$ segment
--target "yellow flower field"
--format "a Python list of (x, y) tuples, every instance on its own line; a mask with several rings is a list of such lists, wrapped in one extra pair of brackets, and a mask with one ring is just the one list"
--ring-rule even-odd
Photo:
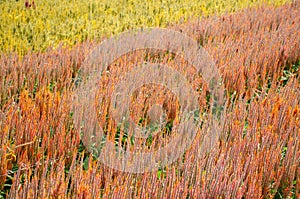
[(173, 1), (169, 0), (154, 0), (150, 1), (138, 0), (123, 0), (119, 1), (113, 0), (39, 0), (35, 1), (36, 9), (24, 7), (25, 0), (2, 0), (0, 3), (0, 51), (14, 51), (23, 56), (29, 50), (37, 51), (46, 49), (49, 47), (55, 47), (61, 42), (72, 46), (77, 42), (81, 42), (87, 39), (97, 39), (114, 34), (122, 32), (129, 29), (133, 29), (141, 27), (166, 27), (167, 25), (185, 21), (190, 18), (197, 19), (197, 17), (236, 11), (248, 7), (256, 6), (262, 3), (269, 3), (279, 5), (284, 4), (290, 0), (202, 0), (198, 1), (180, 0)]

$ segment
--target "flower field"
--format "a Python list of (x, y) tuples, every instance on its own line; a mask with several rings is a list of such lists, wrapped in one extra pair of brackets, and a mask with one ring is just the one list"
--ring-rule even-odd
[[(0, 174), (0, 198), (295, 198), (300, 198), (300, 33), (300, 2), (280, 0), (272, 1), (245, 0), (173, 1), (152, 1), (148, 3), (140, 0), (125, 1), (84, 1), (72, 0), (35, 1), (35, 7), (24, 7), (25, 1), (4, 0), (0, 2)], [(161, 27), (181, 32), (196, 40), (209, 54), (220, 71), (226, 92), (226, 109), (222, 132), (212, 150), (206, 153), (199, 153), (204, 133), (209, 132), (209, 127), (204, 125), (198, 129), (195, 139), (184, 155), (169, 165), (160, 167), (157, 171), (138, 173), (123, 172), (111, 168), (103, 163), (85, 144), (81, 136), (83, 132), (74, 125), (73, 96), (78, 84), (90, 78), (81, 71), (86, 58), (104, 39), (116, 34), (141, 27)], [(209, 108), (209, 90), (202, 77), (190, 78), (195, 69), (179, 56), (151, 49), (132, 52), (117, 59), (98, 83), (97, 99), (102, 99), (101, 103), (95, 99), (93, 104), (99, 109), (98, 120), (100, 125), (105, 126), (104, 132), (107, 138), (117, 146), (130, 150), (137, 146), (144, 146), (149, 151), (158, 149), (161, 144), (171, 142), (178, 117), (179, 101), (168, 89), (153, 85), (142, 87), (131, 96), (130, 112), (133, 120), (141, 126), (147, 126), (152, 120), (148, 114), (152, 103), (160, 104), (166, 110), (167, 126), (160, 132), (143, 140), (128, 136), (124, 126), (118, 126), (111, 116), (110, 101), (113, 91), (122, 75), (146, 61), (164, 63), (186, 75), (197, 95), (201, 111), (200, 117), (205, 118)]]
[(67, 0), (35, 1), (36, 9), (29, 9), (24, 6), (24, 0), (17, 1), (13, 0), (4, 0), (0, 2), (0, 9), (1, 13), (0, 18), (1, 23), (0, 26), (0, 51), (17, 52), (23, 56), (29, 50), (37, 51), (46, 49), (49, 47), (56, 47), (61, 42), (67, 45), (73, 45), (85, 41), (87, 38), (92, 39), (98, 39), (131, 29), (141, 27), (165, 27), (171, 24), (185, 21), (190, 18), (196, 18), (200, 16), (205, 16), (218, 13), (232, 12), (247, 7), (251, 7), (263, 3), (270, 3), (278, 5), (285, 3), (288, 0), (228, 0), (224, 1), (218, 0), (211, 0), (207, 1), (203, 0), (194, 2), (185, 0), (173, 1), (164, 1), (156, 0), (146, 3), (141, 0), (130, 0), (114, 1), (106, 0), (102, 1), (92, 0), (87, 1), (75, 0)]

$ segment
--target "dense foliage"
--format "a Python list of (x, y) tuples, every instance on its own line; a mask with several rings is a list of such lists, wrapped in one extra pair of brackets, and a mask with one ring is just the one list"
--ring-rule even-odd
[(0, 3), (0, 51), (13, 51), (23, 55), (29, 50), (37, 51), (46, 49), (51, 46), (56, 47), (61, 42), (68, 45), (74, 45), (75, 43), (85, 41), (88, 37), (89, 39), (100, 38), (113, 34), (140, 27), (165, 27), (170, 24), (182, 22), (190, 18), (217, 13), (232, 12), (246, 7), (258, 5), (262, 2), (271, 2), (278, 5), (286, 2), (289, 0), (277, 0), (273, 1), (269, 0), (209, 0), (193, 1), (181, 0), (177, 1), (161, 0), (148, 1), (138, 0), (124, 0), (120, 1), (102, 0), (90, 0), (86, 1), (78, 0), (35, 0), (35, 7), (25, 7), (23, 0), (18, 1), (12, 0), (2, 0)]
[[(0, 197), (19, 198), (132, 198), (259, 198), (300, 198), (300, 79), (299, 75), (300, 57), (300, 2), (276, 6), (265, 5), (259, 8), (246, 9), (233, 13), (205, 17), (201, 19), (191, 18), (183, 23), (178, 24), (181, 17), (188, 18), (201, 11), (206, 14), (222, 13), (226, 10), (231, 11), (250, 5), (252, 1), (231, 1), (227, 4), (200, 3), (188, 8), (189, 1), (168, 2), (143, 4), (143, 1), (126, 1), (129, 6), (123, 7), (115, 1), (103, 3), (92, 1), (88, 4), (83, 1), (55, 1), (36, 2), (36, 9), (25, 9), (23, 2), (4, 1), (0, 3), (2, 20), (1, 27), (0, 84)], [(172, 29), (179, 30), (196, 39), (211, 55), (222, 74), (227, 92), (228, 105), (223, 133), (216, 147), (208, 154), (199, 154), (199, 144), (206, 128), (200, 129), (194, 143), (178, 161), (157, 171), (140, 174), (125, 173), (113, 170), (105, 166), (92, 154), (88, 152), (80, 139), (80, 131), (74, 127), (71, 105), (76, 80), (81, 77), (80, 68), (86, 56), (99, 44), (98, 37), (111, 34), (142, 25), (149, 26), (167, 26)], [(110, 70), (110, 74), (100, 84), (100, 88), (106, 89), (108, 85), (114, 85), (120, 76), (134, 64), (141, 63), (146, 56), (152, 61), (157, 61), (156, 57), (165, 56), (161, 61), (187, 74), (193, 69), (178, 57), (170, 59), (166, 53), (160, 54), (156, 52), (142, 51), (127, 55), (115, 61)], [(135, 98), (140, 106), (133, 104), (132, 110), (137, 118), (147, 122), (143, 112), (152, 100), (149, 96), (149, 91), (154, 96), (160, 96), (162, 89), (154, 87), (140, 90), (140, 95)], [(107, 124), (109, 139), (120, 145), (130, 141), (123, 132), (118, 131), (115, 124), (104, 115), (99, 115), (99, 121)], [(150, 148), (168, 141), (167, 131), (157, 136), (149, 143)], [(199, 103), (206, 109), (205, 92), (207, 88), (203, 86), (199, 91)], [(66, 46), (61, 45), (54, 49), (46, 48), (61, 41), (68, 42)], [(172, 120), (172, 107), (168, 109), (168, 105), (177, 104), (175, 99), (167, 105), (168, 115)], [(108, 111), (109, 104), (103, 103), (98, 107)], [(201, 83), (201, 79), (191, 83), (195, 89)], [(89, 9), (94, 18), (90, 20), (88, 12), (84, 12)], [(169, 11), (163, 12), (162, 5), (167, 6)], [(112, 92), (110, 88), (104, 91), (107, 95)], [(99, 96), (103, 96), (103, 91), (99, 89)], [(37, 52), (27, 53), (30, 48)], [(145, 17), (151, 12), (149, 21)], [(88, 38), (98, 38), (94, 40), (85, 40)], [(148, 8), (139, 9), (143, 5)]]

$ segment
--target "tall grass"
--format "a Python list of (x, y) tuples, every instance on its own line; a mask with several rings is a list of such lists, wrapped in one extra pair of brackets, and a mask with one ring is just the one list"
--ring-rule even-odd
[(280, 5), (291, 0), (228, 0), (224, 1), (216, 0), (210, 0), (192, 1), (184, 0), (174, 1), (158, 0), (146, 2), (142, 0), (130, 0), (114, 1), (106, 0), (102, 1), (94, 0), (85, 1), (77, 0), (49, 0), (45, 1), (41, 0), (35, 0), (35, 8), (29, 8), (25, 6), (25, 0), (16, 1), (14, 0), (2, 0), (0, 3), (0, 51), (13, 52), (18, 52), (19, 55), (24, 55), (29, 51), (36, 51), (45, 50), (50, 46), (56, 48), (61, 42), (69, 46), (89, 39), (100, 38), (132, 29), (143, 27), (165, 27), (169, 24), (178, 23), (198, 16), (209, 15), (216, 13), (232, 12), (246, 7), (259, 5), (264, 2)]
[[(106, 167), (90, 153), (86, 149), (80, 140), (80, 131), (73, 126), (73, 116), (71, 110), (72, 92), (81, 77), (80, 68), (84, 59), (98, 42), (90, 41), (75, 45), (72, 49), (61, 47), (41, 53), (30, 53), (21, 58), (14, 54), (1, 54), (0, 61), (0, 132), (1, 139), (0, 160), (0, 183), (2, 194), (10, 198), (52, 197), (57, 198), (109, 198), (113, 197), (162, 198), (240, 198), (244, 197), (265, 198), (300, 198), (300, 188), (299, 161), (300, 156), (299, 93), (300, 28), (298, 11), (300, 4), (296, 3), (277, 7), (264, 7), (216, 17), (209, 17), (196, 22), (192, 21), (170, 28), (179, 29), (197, 39), (211, 54), (221, 71), (228, 94), (229, 104), (222, 136), (211, 153), (199, 155), (201, 135), (206, 129), (200, 129), (194, 143), (178, 161), (155, 172), (149, 172), (142, 174), (123, 173)], [(139, 63), (141, 58), (153, 56), (154, 61), (160, 58), (161, 53), (145, 51), (135, 53), (122, 57), (111, 66), (110, 73), (99, 85), (107, 89), (106, 85), (114, 85), (120, 75), (130, 68), (131, 64)], [(141, 92), (141, 96), (137, 95), (135, 100), (146, 101), (141, 107), (133, 104), (132, 109), (138, 119), (143, 116), (143, 109), (157, 98), (146, 98), (147, 89), (154, 94), (163, 95), (157, 88), (148, 88)], [(194, 70), (178, 57), (170, 59), (164, 52), (161, 61), (187, 74)], [(104, 115), (99, 115), (99, 122), (108, 123), (107, 131), (114, 140), (118, 132), (113, 122), (106, 122)], [(150, 148), (168, 139), (168, 135), (158, 134), (151, 143)], [(174, 118), (171, 110), (176, 109), (176, 98), (165, 105), (175, 105), (167, 108), (169, 117)], [(109, 102), (98, 107), (109, 112)], [(196, 87), (201, 83), (201, 79), (191, 83)], [(104, 91), (99, 88), (99, 97), (103, 97)], [(111, 91), (109, 87), (104, 93), (108, 96)], [(199, 101), (205, 109), (206, 101)], [(199, 96), (205, 97), (205, 92), (199, 92)], [(124, 136), (122, 131), (118, 137)], [(119, 145), (123, 139), (118, 139)]]

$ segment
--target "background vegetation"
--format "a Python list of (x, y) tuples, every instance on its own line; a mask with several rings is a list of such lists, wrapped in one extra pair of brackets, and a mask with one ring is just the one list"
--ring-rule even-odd
[(35, 0), (36, 9), (29, 9), (24, 6), (25, 0), (2, 0), (0, 3), (0, 51), (13, 51), (23, 55), (29, 50), (37, 51), (46, 49), (51, 46), (56, 47), (61, 42), (67, 45), (74, 45), (75, 43), (85, 41), (87, 38), (92, 39), (100, 39), (104, 36), (109, 36), (129, 29), (133, 29), (141, 27), (165, 27), (170, 24), (182, 22), (190, 18), (196, 18), (200, 16), (205, 16), (213, 14), (220, 14), (226, 12), (231, 12), (245, 8), (261, 4), (263, 2), (279, 5), (289, 1), (287, 0), (207, 0), (196, 1), (178, 0), (177, 1), (163, 0), (146, 1), (140, 0), (128, 0), (114, 1), (106, 0), (102, 1), (94, 0), (49, 0), (45, 1), (39, 0)]

